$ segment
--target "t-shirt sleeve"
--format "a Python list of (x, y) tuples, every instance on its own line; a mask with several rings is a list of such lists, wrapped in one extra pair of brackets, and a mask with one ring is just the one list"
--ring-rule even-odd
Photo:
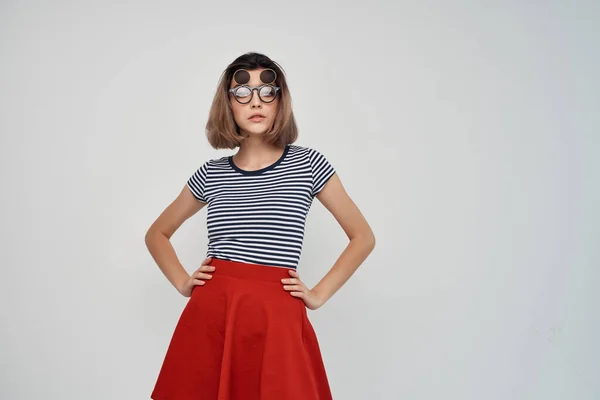
[(191, 177), (190, 176), (187, 182), (187, 185), (191, 192), (197, 200), (202, 202), (207, 203), (207, 200), (205, 196), (205, 192), (208, 170), (208, 161), (207, 161), (193, 173)]
[(336, 171), (324, 155), (315, 149), (311, 149), (309, 158), (311, 167), (313, 182), (312, 192), (311, 194), (314, 198), (323, 188), (327, 182)]

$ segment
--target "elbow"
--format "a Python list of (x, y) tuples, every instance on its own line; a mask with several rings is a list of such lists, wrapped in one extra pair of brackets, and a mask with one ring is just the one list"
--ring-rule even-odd
[(369, 254), (375, 247), (376, 243), (376, 239), (373, 230), (369, 227), (363, 235), (366, 244), (367, 250), (368, 248)]
[(152, 229), (149, 229), (146, 233), (144, 237), (144, 242), (147, 248), (149, 248), (151, 243), (152, 237), (154, 233)]
[(369, 235), (367, 240), (370, 252), (374, 250), (376, 243), (376, 239), (374, 233), (371, 231)]
[(156, 229), (151, 227), (146, 233), (144, 237), (144, 241), (146, 246), (149, 248), (156, 237), (162, 233)]
[(370, 253), (375, 247), (376, 243), (376, 239), (374, 233), (370, 229), (367, 231), (350, 238), (351, 241), (354, 240), (361, 243), (364, 248)]

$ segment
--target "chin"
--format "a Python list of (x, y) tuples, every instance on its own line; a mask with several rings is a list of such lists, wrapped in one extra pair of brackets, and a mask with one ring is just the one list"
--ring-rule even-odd
[(255, 126), (257, 125), (243, 129), (250, 135), (261, 135), (265, 133), (268, 129), (268, 127), (264, 126)]

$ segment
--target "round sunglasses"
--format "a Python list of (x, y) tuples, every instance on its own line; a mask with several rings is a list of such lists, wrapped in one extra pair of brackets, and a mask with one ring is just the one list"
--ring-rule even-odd
[(233, 94), (234, 98), (241, 104), (246, 104), (252, 100), (254, 93), (256, 89), (260, 100), (265, 103), (270, 103), (274, 101), (278, 93), (281, 88), (270, 84), (264, 84), (260, 86), (252, 87), (247, 85), (243, 85), (237, 86), (228, 90), (228, 92)]

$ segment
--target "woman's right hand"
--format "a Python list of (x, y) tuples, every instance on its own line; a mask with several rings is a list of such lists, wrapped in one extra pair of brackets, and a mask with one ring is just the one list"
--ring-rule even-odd
[(211, 261), (213, 257), (209, 257), (204, 260), (201, 265), (190, 277), (183, 285), (180, 291), (181, 294), (186, 297), (191, 297), (192, 291), (195, 285), (199, 285), (203, 286), (207, 283), (203, 280), (208, 280), (212, 279), (212, 275), (208, 272), (214, 272), (215, 268), (214, 266), (208, 265)]

